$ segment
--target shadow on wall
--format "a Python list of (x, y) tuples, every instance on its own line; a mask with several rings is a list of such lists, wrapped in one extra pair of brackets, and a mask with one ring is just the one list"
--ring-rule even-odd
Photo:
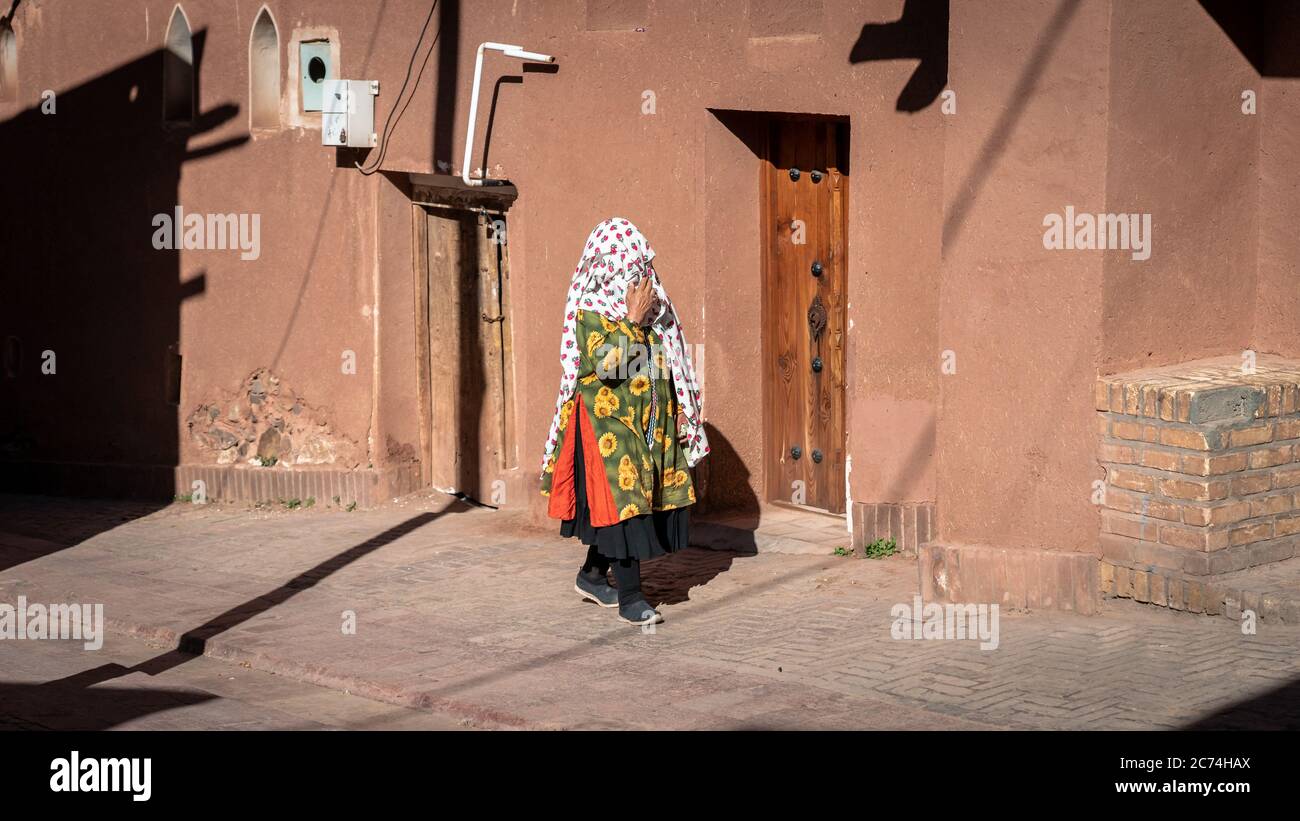
[(958, 193), (944, 218), (942, 252), (946, 254), (955, 243), (965, 222), (966, 217), (980, 193), (986, 180), (995, 170), (1036, 90), (1038, 79), (1055, 53), (1071, 21), (1081, 6), (1081, 0), (1064, 0), (1044, 28), (1014, 87), (1007, 95), (1007, 101), (970, 171), (957, 189)]
[(759, 512), (759, 501), (750, 484), (750, 471), (743, 458), (728, 439), (714, 425), (705, 422), (705, 430), (711, 449), (709, 455), (698, 464), (695, 470), (698, 497), (696, 511), (705, 515), (724, 511), (729, 514), (752, 515), (756, 523)]
[(1300, 5), (1291, 0), (1257, 0), (1251, 3), (1244, 3), (1239, 0), (1200, 0), (1200, 5), (1232, 41), (1240, 52), (1260, 75), (1265, 77), (1292, 78), (1300, 77), (1300, 51), (1295, 46), (1300, 40)]
[[(5, 146), (5, 196), (0, 199), (0, 244), (5, 254), (0, 320), (5, 366), (0, 389), (0, 490), (102, 496), (137, 496), (169, 502), (173, 495), (173, 468), (178, 462), (177, 430), (180, 395), (179, 311), (182, 301), (200, 297), (205, 288), (203, 271), (181, 270), (179, 251), (154, 249), (155, 215), (175, 216), (182, 165), (244, 144), (247, 134), (193, 148), (192, 143), (236, 116), (239, 106), (224, 104), (164, 126), (164, 63), (170, 52), (160, 48), (71, 89), (56, 90), (53, 113), (43, 113), (41, 101), (0, 124), (0, 145)], [(193, 35), (193, 78), (196, 87), (205, 32)]]
[(905, 0), (901, 18), (887, 24), (865, 24), (849, 55), (849, 62), (853, 64), (876, 61), (908, 59), (920, 61), (897, 99), (896, 110), (911, 113), (921, 111), (934, 102), (947, 84), (948, 70), (949, 0)]

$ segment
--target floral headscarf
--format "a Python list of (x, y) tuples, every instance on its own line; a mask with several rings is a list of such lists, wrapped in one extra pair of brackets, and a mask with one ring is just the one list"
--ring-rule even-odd
[(662, 308), (652, 327), (660, 339), (666, 364), (671, 372), (677, 400), (686, 419), (686, 453), (688, 465), (695, 466), (710, 450), (703, 427), (701, 398), (692, 363), (686, 355), (686, 345), (675, 309), (651, 264), (655, 253), (639, 230), (626, 219), (612, 217), (593, 228), (584, 247), (583, 255), (574, 271), (565, 309), (565, 321), (561, 342), (561, 361), (563, 372), (554, 418), (548, 434), (542, 470), (557, 446), (562, 406), (574, 396), (580, 359), (576, 330), (578, 310), (592, 310), (615, 322), (627, 317), (626, 294), (629, 285), (639, 277), (649, 275)]

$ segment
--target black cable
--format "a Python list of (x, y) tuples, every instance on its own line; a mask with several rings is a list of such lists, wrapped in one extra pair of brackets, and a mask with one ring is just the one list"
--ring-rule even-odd
[(394, 104), (386, 121), (379, 150), (372, 168), (368, 170), (359, 163), (353, 162), (363, 175), (370, 175), (377, 172), (384, 161), (391, 131), (395, 126), (394, 116), (396, 113), (398, 122), (412, 99), (432, 53), (441, 35), (441, 28), (436, 33), (425, 56), (416, 79), (416, 87), (398, 112), (398, 105), (410, 81), (416, 58), (438, 4), (438, 0), (434, 0), (422, 29), (409, 63), (405, 79)]

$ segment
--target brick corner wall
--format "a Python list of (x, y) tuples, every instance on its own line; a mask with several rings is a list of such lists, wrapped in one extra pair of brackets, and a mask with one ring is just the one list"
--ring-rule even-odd
[(1099, 460), (1106, 473), (1098, 543), (1107, 569), (1107, 593), (1187, 610), (1205, 608), (1206, 584), (1227, 573), (1292, 558), (1300, 541), (1300, 362), (1261, 355), (1250, 372), (1244, 372), (1239, 358), (1221, 358), (1102, 377), (1097, 380), (1096, 401), (1100, 427)]

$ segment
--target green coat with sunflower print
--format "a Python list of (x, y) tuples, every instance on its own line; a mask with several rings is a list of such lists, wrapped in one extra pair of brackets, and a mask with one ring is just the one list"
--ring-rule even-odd
[[(684, 449), (677, 440), (678, 402), (656, 333), (624, 321), (614, 322), (593, 311), (578, 311), (576, 317), (580, 354), (576, 394), (581, 396), (597, 445), (620, 521), (640, 515), (694, 504), (695, 494)], [(567, 452), (564, 443), (573, 430), (574, 397), (563, 405), (557, 444), (543, 474), (541, 492), (550, 496), (557, 457)], [(648, 445), (645, 431), (653, 424), (653, 438)], [(652, 397), (658, 397), (652, 420)]]

